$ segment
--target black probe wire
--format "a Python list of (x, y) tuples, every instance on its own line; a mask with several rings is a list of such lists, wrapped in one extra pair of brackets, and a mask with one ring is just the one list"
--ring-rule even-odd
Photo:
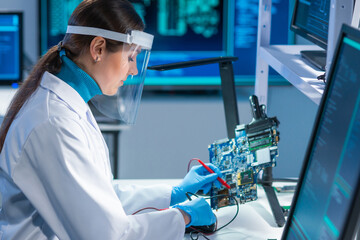
[[(192, 231), (191, 231), (189, 235), (190, 235), (190, 239), (193, 240), (198, 240), (199, 238), (199, 234), (207, 240), (210, 240), (205, 234), (196, 230)], [(194, 236), (192, 235), (196, 234), (196, 238), (194, 238)]]
[[(213, 233), (209, 234), (204, 233), (198, 230), (193, 228), (193, 232), (192, 230), (189, 235), (190, 235), (191, 240), (198, 240), (199, 236), (200, 233), (205, 239), (209, 240), (211, 240), (204, 235), (210, 235), (224, 228), (234, 221), (237, 216), (239, 212), (239, 204), (237, 200), (234, 196), (222, 194), (223, 195), (217, 195), (210, 197), (206, 197), (203, 199), (209, 199), (221, 197), (226, 197), (231, 198), (236, 202), (237, 210), (235, 216), (226, 224), (219, 228), (216, 227), (216, 229)], [(191, 199), (190, 195), (197, 197), (199, 197), (198, 195), (190, 192), (186, 192), (185, 194), (189, 201), (191, 201)], [(198, 160), (198, 158), (193, 158), (189, 161), (188, 165), (187, 172), (189, 172), (191, 163)], [(196, 238), (193, 237), (193, 233), (194, 234), (197, 233)], [(216, 225), (217, 227), (217, 223), (216, 221)]]
[(232, 198), (236, 203), (237, 209), (235, 214), (233, 218), (227, 223), (221, 227), (216, 229), (216, 231), (214, 232), (216, 232), (224, 228), (234, 221), (237, 216), (239, 212), (239, 204), (237, 200), (234, 196), (228, 195), (222, 194), (224, 195), (217, 195), (210, 197), (204, 199), (210, 199), (220, 197), (225, 197)]
[[(235, 201), (237, 208), (236, 212), (233, 218), (227, 223), (221, 227), (216, 229), (214, 232), (215, 233), (224, 228), (233, 222), (236, 218), (239, 212), (239, 203), (235, 197), (230, 195), (222, 194), (221, 195), (217, 195), (210, 197), (206, 197), (203, 199), (209, 199), (223, 197), (227, 197), (232, 199)], [(190, 232), (190, 236), (191, 240), (198, 240), (199, 236), (197, 235), (195, 239), (192, 234), (196, 233), (200, 234), (206, 239), (210, 239), (205, 236), (206, 235), (210, 235), (214, 233), (208, 234), (203, 232), (202, 232), (196, 229), (193, 230), (195, 231)], [(198, 197), (200, 197), (196, 194), (194, 194), (190, 192), (187, 192), (186, 195), (191, 202), (191, 200), (190, 195)]]

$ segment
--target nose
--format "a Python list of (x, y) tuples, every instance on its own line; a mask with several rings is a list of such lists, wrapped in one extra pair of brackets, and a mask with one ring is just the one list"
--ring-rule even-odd
[(129, 72), (129, 76), (130, 75), (136, 76), (138, 73), (137, 65), (136, 60), (130, 64)]

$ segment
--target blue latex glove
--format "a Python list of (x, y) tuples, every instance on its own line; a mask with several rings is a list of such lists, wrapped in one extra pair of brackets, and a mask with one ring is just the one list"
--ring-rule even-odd
[(194, 226), (200, 226), (211, 225), (215, 223), (216, 222), (216, 218), (209, 205), (204, 198), (197, 198), (193, 200), (180, 205), (175, 205), (174, 208), (178, 208), (182, 210), (187, 213), (190, 217), (190, 223), (185, 227)]
[(171, 197), (171, 205), (173, 205), (184, 201), (187, 199), (186, 194), (188, 192), (195, 194), (198, 190), (202, 189), (205, 194), (209, 192), (213, 183), (215, 183), (216, 187), (221, 188), (221, 183), (216, 178), (222, 176), (221, 171), (214, 165), (210, 163), (205, 164), (210, 167), (215, 173), (211, 173), (207, 171), (204, 167), (200, 165), (192, 167), (183, 180), (178, 186), (173, 187)]

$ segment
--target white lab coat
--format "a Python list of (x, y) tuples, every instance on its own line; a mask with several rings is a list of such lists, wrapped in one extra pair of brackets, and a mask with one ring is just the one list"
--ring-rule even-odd
[(21, 110), (9, 130), (0, 158), (0, 185), (2, 196), (2, 208), (0, 214), (0, 239), (60, 239), (85, 240), (98, 239), (110, 240), (114, 239), (139, 240), (143, 239), (170, 240), (183, 239), (185, 224), (181, 213), (176, 209), (132, 215), (135, 211), (145, 207), (154, 207), (162, 209), (169, 207), (171, 195), (171, 186), (163, 185), (148, 187), (127, 186), (123, 187), (113, 184), (113, 178), (111, 173), (107, 148), (97, 124), (88, 106), (74, 89), (50, 73), (46, 72), (42, 79), (41, 85)]

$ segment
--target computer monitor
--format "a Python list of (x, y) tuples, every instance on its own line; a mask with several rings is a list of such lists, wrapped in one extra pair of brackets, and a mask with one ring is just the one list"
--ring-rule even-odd
[(0, 85), (9, 85), (13, 84), (22, 80), (22, 12), (0, 12)]
[[(154, 35), (154, 41), (149, 66), (177, 62), (201, 59), (206, 58), (223, 56), (227, 55), (227, 34), (226, 30), (228, 5), (226, 1), (217, 0), (213, 1), (204, 0), (200, 1), (174, 0), (175, 1), (153, 0), (130, 0), (133, 4), (136, 10), (143, 19), (146, 25), (146, 31)], [(66, 1), (50, 0), (39, 0), (40, 12), (40, 42), (41, 55), (45, 53), (49, 48), (57, 44), (63, 39), (66, 29), (68, 20), (71, 14), (81, 0), (70, 0)], [(195, 81), (199, 85), (220, 85), (219, 70), (217, 65), (210, 65), (196, 68), (179, 69), (167, 72), (147, 71), (147, 76), (145, 82), (146, 85), (193, 85)]]
[(282, 239), (351, 239), (356, 229), (360, 211), (360, 124), (360, 69), (358, 64), (360, 60), (360, 31), (349, 26), (343, 25), (329, 74), (327, 85), (320, 105), (296, 192), (294, 196), (290, 214), (285, 227)]
[[(330, 0), (296, 0), (291, 23), (290, 28), (293, 31), (297, 34), (314, 43), (322, 48), (327, 49), (328, 30), (329, 22), (330, 4)], [(322, 70), (325, 70), (326, 62), (326, 51), (324, 50), (322, 51), (302, 51), (301, 56), (310, 62), (314, 65)]]

